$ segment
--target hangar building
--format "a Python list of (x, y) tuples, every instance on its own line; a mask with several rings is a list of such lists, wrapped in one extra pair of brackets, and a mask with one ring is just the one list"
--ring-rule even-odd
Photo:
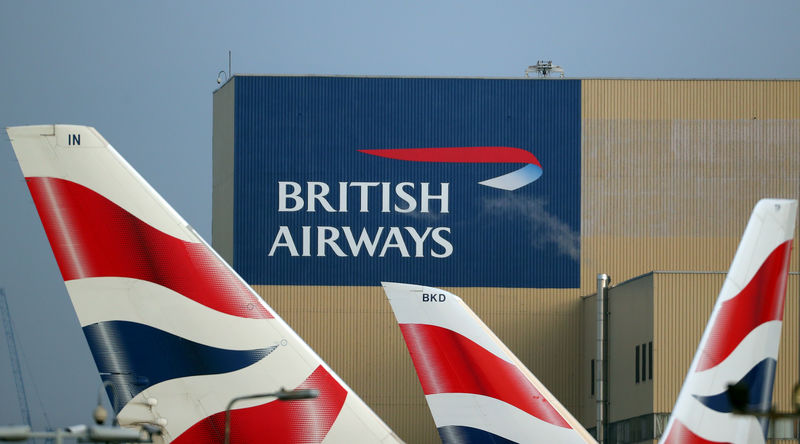
[[(593, 373), (595, 351), (597, 274), (612, 276), (608, 296), (607, 417), (604, 425), (609, 442), (647, 442), (660, 436), (753, 206), (762, 197), (800, 198), (800, 80), (691, 80), (443, 78), (235, 75), (213, 94), (213, 245), (252, 286), (405, 441), (419, 443), (440, 442), (410, 359), (380, 283), (388, 280), (440, 287), (461, 296), (527, 366), (589, 430), (597, 426)], [(790, 410), (792, 386), (800, 379), (798, 239), (795, 235), (774, 397), (777, 409)], [(536, 157), (500, 160), (436, 158), (442, 148), (471, 147), (489, 154), (494, 147), (516, 147)], [(538, 164), (542, 177), (507, 184), (507, 175)], [(780, 438), (798, 438), (793, 424), (781, 424), (772, 431)], [(396, 154), (410, 148), (425, 148), (430, 155), (407, 160)]]

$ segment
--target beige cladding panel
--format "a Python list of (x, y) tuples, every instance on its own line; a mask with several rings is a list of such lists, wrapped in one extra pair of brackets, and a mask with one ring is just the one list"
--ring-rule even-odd
[[(440, 441), (413, 366), (390, 306), (381, 287), (341, 287), (269, 286), (255, 285), (255, 289), (273, 308), (401, 438), (410, 443), (435, 443)], [(577, 290), (543, 290), (488, 288), (446, 288), (464, 300), (570, 411), (576, 411), (582, 388), (575, 383), (580, 376), (579, 368), (566, 364), (578, 361), (582, 326), (579, 313), (580, 305)]]
[[(601, 235), (638, 237), (707, 236), (721, 237), (740, 234), (727, 225), (719, 226), (719, 220), (734, 221), (743, 214), (747, 215), (757, 200), (763, 196), (794, 197), (800, 189), (800, 121), (636, 121), (584, 120), (583, 135), (583, 178), (582, 199), (584, 203), (583, 234), (587, 236)], [(617, 209), (624, 210), (618, 213), (608, 210)], [(617, 220), (607, 217), (622, 216)]]
[(781, 334), (781, 342), (773, 394), (773, 403), (778, 410), (785, 411), (795, 410), (791, 394), (795, 384), (800, 383), (800, 346), (798, 346), (798, 338), (800, 338), (800, 275), (794, 274), (789, 277), (785, 306), (784, 307), (783, 326)]
[(655, 275), (654, 295), (654, 412), (670, 412), (673, 406), (705, 327), (725, 277), (724, 273), (699, 275), (693, 274), (659, 274)]
[(792, 80), (652, 80), (588, 79), (582, 81), (582, 115), (583, 119), (642, 120), (688, 120), (793, 119), (800, 119), (800, 82)]
[[(594, 292), (596, 273), (608, 273), (618, 282), (654, 270), (726, 270), (754, 204), (762, 197), (800, 198), (800, 81), (730, 81), (584, 80), (582, 84), (582, 165), (581, 288), (585, 294)], [(793, 253), (792, 269), (797, 270), (798, 252)]]
[(601, 237), (583, 238), (582, 245), (583, 254), (582, 267), (582, 286), (586, 293), (593, 293), (592, 286), (596, 287), (596, 274), (605, 272), (611, 276), (612, 285), (655, 270), (723, 270), (727, 268), (738, 244), (739, 237), (721, 238), (691, 238), (687, 237), (665, 238), (655, 238)]

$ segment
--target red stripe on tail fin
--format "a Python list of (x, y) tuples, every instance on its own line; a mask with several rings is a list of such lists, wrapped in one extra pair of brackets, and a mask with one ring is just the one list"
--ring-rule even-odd
[(788, 264), (790, 259), (792, 242), (788, 241), (779, 245), (766, 259), (752, 279), (738, 295), (722, 303), (719, 313), (709, 334), (707, 343), (696, 368), (698, 372), (714, 367), (728, 357), (731, 353), (752, 330), (768, 321), (781, 320), (783, 316)]
[(471, 340), (451, 330), (436, 326), (424, 324), (399, 324), (415, 366), (425, 394), (450, 393), (468, 393), (482, 395), (494, 398), (514, 406), (541, 420), (560, 427), (571, 428), (568, 424), (546, 399), (519, 370), (516, 366), (496, 356)]
[[(230, 443), (235, 444), (265, 442), (296, 443), (320, 443), (325, 438), (339, 414), (345, 402), (347, 391), (320, 365), (297, 389), (319, 389), (319, 397), (312, 399), (289, 401), (274, 401), (252, 407), (232, 410), (230, 421)], [(224, 441), (225, 411), (207, 417), (191, 427), (174, 440), (173, 444), (220, 443)]]
[(124, 277), (148, 281), (168, 288), (212, 309), (228, 314), (248, 318), (272, 318), (273, 316), (239, 278), (204, 244), (187, 242), (164, 233), (154, 228), (93, 190), (67, 180), (41, 177), (28, 177), (27, 182), (64, 280), (98, 277)]

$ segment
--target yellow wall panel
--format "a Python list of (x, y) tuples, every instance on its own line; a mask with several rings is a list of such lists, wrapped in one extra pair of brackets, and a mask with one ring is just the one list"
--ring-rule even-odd
[(710, 120), (767, 119), (800, 119), (800, 108), (798, 100), (800, 96), (800, 82), (793, 80), (702, 80), (584, 79), (582, 83), (582, 115), (584, 119), (681, 120), (705, 119)]

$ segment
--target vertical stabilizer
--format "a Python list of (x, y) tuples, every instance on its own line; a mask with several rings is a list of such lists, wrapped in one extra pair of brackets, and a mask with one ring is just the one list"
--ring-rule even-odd
[(231, 442), (397, 442), (397, 437), (211, 248), (92, 127), (68, 125), (45, 125), (7, 128), (9, 136), (92, 353), (121, 425), (150, 424), (162, 426), (164, 441), (180, 443), (222, 443), (226, 406), (234, 397), (302, 388), (319, 389), (318, 399), (282, 402), (266, 398), (235, 404), (231, 417)]
[(797, 211), (797, 201), (789, 200), (765, 199), (758, 202), (754, 209), (713, 310), (661, 441), (663, 443), (764, 443), (767, 432), (768, 421), (750, 416), (735, 415), (726, 393), (728, 384), (744, 383), (750, 389), (747, 410), (767, 411), (771, 405), (774, 377), (777, 362), (791, 249)]
[(595, 442), (589, 434), (458, 296), (436, 288), (396, 283), (382, 283), (398, 322), (415, 367), (438, 431), (444, 443), (524, 442), (547, 443), (576, 443)]

